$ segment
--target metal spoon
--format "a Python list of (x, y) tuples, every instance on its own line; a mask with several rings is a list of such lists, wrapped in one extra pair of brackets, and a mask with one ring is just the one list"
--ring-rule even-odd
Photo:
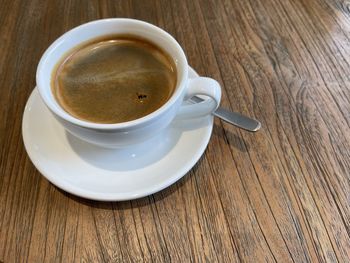
[[(261, 127), (261, 123), (258, 121), (254, 119), (242, 115), (238, 113), (227, 110), (220, 107), (214, 112), (213, 111), (213, 115), (218, 117), (225, 121), (238, 127), (251, 132), (255, 132), (259, 130)], [(203, 100), (203, 99), (197, 96), (195, 96), (190, 99), (197, 103), (204, 101)]]

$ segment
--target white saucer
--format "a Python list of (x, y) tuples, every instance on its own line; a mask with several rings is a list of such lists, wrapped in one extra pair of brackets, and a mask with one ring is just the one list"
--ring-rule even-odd
[[(192, 120), (174, 121), (168, 129), (154, 139), (126, 149), (106, 149), (86, 143), (67, 133), (47, 109), (40, 97), (38, 92), (35, 88), (26, 105), (23, 118), (22, 130), (25, 147), (30, 158), (38, 170), (52, 183), (58, 187), (72, 194), (89, 199), (108, 201), (117, 201), (134, 199), (146, 196), (166, 188), (184, 176), (197, 162), (206, 148), (212, 132), (213, 116)], [(190, 68), (190, 76), (197, 76), (195, 72)]]

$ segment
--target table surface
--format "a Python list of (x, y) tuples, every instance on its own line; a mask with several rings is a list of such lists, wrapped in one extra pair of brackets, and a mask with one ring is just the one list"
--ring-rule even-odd
[[(256, 262), (349, 262), (350, 254), (350, 62), (350, 7), (348, 1), (316, 0), (204, 1), (196, 0), (170, 1), (86, 1), (0, 0), (0, 243), (0, 261), (9, 262)], [(38, 61), (49, 44), (64, 32), (84, 22), (107, 17), (129, 17), (144, 20), (163, 28), (175, 37), (184, 48), (190, 64), (201, 74), (217, 79), (222, 86), (222, 106), (259, 119), (263, 127), (258, 133), (249, 133), (216, 119), (211, 140), (203, 157), (190, 172), (174, 185), (152, 196), (129, 202), (95, 202), (75, 197), (56, 188), (39, 173), (28, 158), (21, 138), (21, 122), (25, 104), (35, 85), (35, 74)]]

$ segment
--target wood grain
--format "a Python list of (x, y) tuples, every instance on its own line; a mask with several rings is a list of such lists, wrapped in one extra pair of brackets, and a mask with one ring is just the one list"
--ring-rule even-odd
[[(245, 1), (229, 0), (139, 1), (135, 0), (117, 1), (102, 0), (84, 1), (63, 0), (42, 1), (0, 0), (0, 254), (0, 262), (339, 262), (350, 262), (350, 21), (350, 2), (345, 0), (284, 0)], [(180, 181), (161, 192), (145, 198), (128, 202), (106, 203), (84, 200), (61, 191), (44, 179), (31, 163), (24, 149), (21, 134), (21, 122), (25, 104), (35, 85), (36, 66), (42, 54), (52, 41), (69, 29), (85, 22), (106, 17), (127, 17), (145, 20), (163, 28), (175, 37), (184, 48), (190, 64), (201, 74), (217, 79), (222, 85), (222, 106), (254, 117), (262, 121), (263, 129), (257, 133), (247, 133), (216, 119), (212, 137), (205, 154), (192, 170)]]

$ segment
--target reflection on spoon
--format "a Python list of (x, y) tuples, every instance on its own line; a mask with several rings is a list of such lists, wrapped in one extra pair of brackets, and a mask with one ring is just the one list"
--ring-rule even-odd
[[(238, 127), (251, 132), (255, 132), (259, 130), (261, 127), (261, 123), (255, 119), (244, 116), (238, 113), (227, 110), (220, 107), (214, 112), (213, 111), (213, 115), (218, 117), (223, 120)], [(201, 102), (205, 99), (203, 99), (197, 96), (195, 96), (191, 98), (191, 100), (197, 103)]]

